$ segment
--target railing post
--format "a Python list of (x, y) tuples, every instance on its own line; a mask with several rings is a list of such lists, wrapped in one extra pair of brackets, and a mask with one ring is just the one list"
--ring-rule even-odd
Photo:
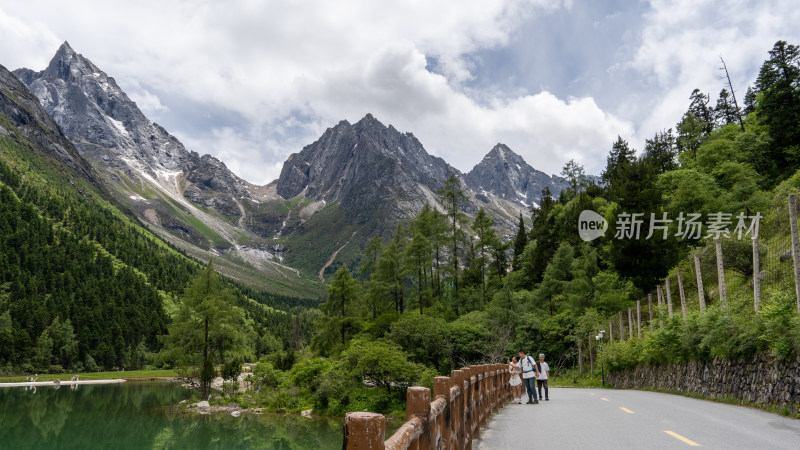
[(463, 433), (462, 431), (464, 448), (468, 448), (470, 442), (471, 442), (473, 426), (472, 424), (473, 418), (473, 402), (474, 390), (472, 378), (472, 368), (466, 367), (462, 369), (465, 379), (464, 384), (464, 404)]
[(451, 423), (452, 419), (450, 390), (451, 384), (451, 378), (444, 376), (434, 377), (434, 388), (433, 392), (434, 398), (442, 397), (445, 401), (445, 408), (443, 414), (443, 418), (441, 430), (442, 440), (442, 448), (450, 448), (451, 434)]
[(431, 405), (430, 404), (431, 397), (430, 389), (423, 387), (409, 387), (407, 391), (406, 421), (416, 417), (420, 419), (422, 423), (422, 433), (418, 440), (418, 450), (427, 450), (431, 448), (430, 441), (430, 425), (429, 418)]
[(451, 375), (452, 382), (458, 389), (458, 394), (453, 405), (452, 404), (451, 411), (453, 428), (451, 434), (453, 443), (452, 448), (459, 450), (464, 449), (464, 429), (465, 419), (464, 408), (466, 395), (465, 392), (465, 373), (461, 370), (452, 370)]
[(346, 415), (344, 423), (343, 449), (348, 450), (364, 449), (362, 450), (384, 449), (386, 418), (381, 414), (366, 412), (351, 412)]

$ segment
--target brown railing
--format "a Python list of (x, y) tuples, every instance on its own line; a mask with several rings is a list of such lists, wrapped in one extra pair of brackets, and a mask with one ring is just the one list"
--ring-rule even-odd
[(422, 450), (435, 449), (471, 449), (473, 439), (479, 436), (480, 428), (485, 424), (489, 417), (511, 399), (510, 376), (507, 364), (491, 364), (474, 366), (452, 371), (450, 377), (435, 377), (432, 402), (429, 388), (411, 386), (407, 391), (406, 421), (389, 439), (385, 440), (386, 418), (380, 414), (365, 412), (348, 413), (345, 418), (343, 449), (350, 449)]

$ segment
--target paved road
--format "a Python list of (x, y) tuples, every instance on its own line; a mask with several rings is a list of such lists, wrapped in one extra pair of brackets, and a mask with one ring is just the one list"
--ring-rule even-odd
[(703, 447), (724, 449), (745, 448), (749, 450), (772, 449), (800, 449), (800, 421), (754, 409), (673, 395), (659, 393), (629, 390), (582, 389), (551, 388), (550, 394), (551, 401), (537, 405), (515, 404), (507, 405), (488, 422), (475, 446), (479, 450), (510, 449), (541, 449), (581, 448), (592, 449), (615, 448), (647, 449)]

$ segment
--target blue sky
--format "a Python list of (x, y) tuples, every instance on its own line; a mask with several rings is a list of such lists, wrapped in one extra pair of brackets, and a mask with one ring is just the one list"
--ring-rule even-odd
[(152, 120), (161, 124), (192, 150), (217, 156), (242, 177), (259, 185), (276, 178), (285, 159), (342, 119), (355, 122), (369, 112), (385, 123), (415, 134), (429, 152), (442, 157), (462, 171), (469, 171), (497, 141), (507, 144), (537, 169), (556, 174), (569, 159), (577, 159), (590, 173), (599, 173), (617, 134), (639, 146), (657, 131), (673, 127), (687, 107), (689, 94), (696, 86), (714, 97), (721, 87), (718, 56), (724, 56), (740, 96), (754, 79), (767, 52), (778, 38), (800, 44), (800, 9), (790, 0), (739, 1), (681, 0), (623, 1), (487, 0), (370, 2), (358, 0), (252, 1), (215, 2), (202, 0), (121, 2), (81, 0), (62, 2), (0, 0), (0, 64), (12, 69), (24, 66), (41, 71), (64, 40), (114, 78)]

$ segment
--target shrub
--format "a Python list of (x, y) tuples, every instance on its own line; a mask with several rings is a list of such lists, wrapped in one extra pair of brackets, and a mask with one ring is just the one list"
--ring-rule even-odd
[(317, 389), (319, 383), (318, 379), (321, 374), (329, 370), (333, 366), (328, 360), (321, 358), (313, 358), (315, 359), (302, 360), (294, 365), (290, 372), (290, 378), (295, 386), (301, 387), (309, 389), (313, 392)]

